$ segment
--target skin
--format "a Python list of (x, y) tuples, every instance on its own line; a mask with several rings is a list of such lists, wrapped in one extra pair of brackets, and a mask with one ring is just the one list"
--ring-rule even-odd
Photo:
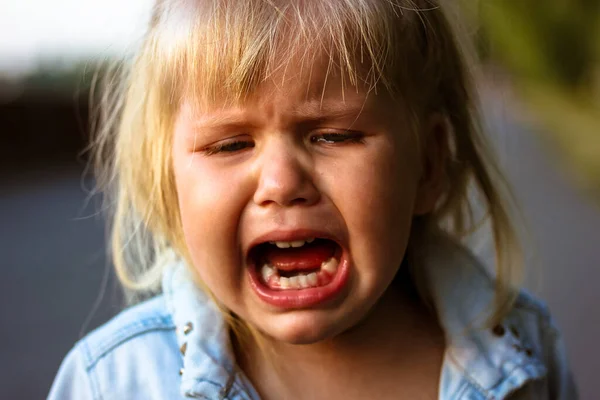
[[(311, 76), (300, 74), (267, 82), (240, 106), (215, 105), (199, 109), (183, 103), (175, 121), (172, 157), (185, 241), (198, 275), (219, 301), (258, 331), (271, 351), (265, 354), (251, 345), (238, 351), (239, 362), (264, 398), (331, 398), (366, 398), (374, 396), (373, 385), (378, 382), (379, 398), (405, 393), (426, 393), (425, 387), (435, 395), (443, 351), (443, 335), (434, 320), (401, 289), (390, 287), (404, 257), (413, 217), (431, 211), (439, 195), (444, 131), (441, 122), (433, 117), (426, 125), (423, 153), (417, 151), (417, 135), (409, 130), (409, 123), (402, 107), (383, 93), (377, 95), (353, 88), (342, 89), (341, 80), (316, 68)], [(246, 257), (250, 243), (258, 237), (273, 230), (326, 229), (340, 238), (350, 259), (350, 279), (344, 291), (333, 301), (309, 309), (293, 310), (278, 309), (261, 301), (252, 290), (247, 272)], [(305, 386), (300, 376), (311, 381), (310, 390)], [(400, 376), (404, 376), (407, 382), (400, 386)], [(414, 359), (422, 360), (415, 369)], [(407, 357), (390, 357), (404, 353)]]

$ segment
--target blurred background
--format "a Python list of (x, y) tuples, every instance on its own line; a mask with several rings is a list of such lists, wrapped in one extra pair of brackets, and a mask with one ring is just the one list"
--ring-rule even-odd
[[(105, 252), (105, 232), (98, 199), (90, 195), (95, 182), (85, 171), (86, 159), (83, 152), (88, 136), (89, 90), (94, 71), (112, 59), (132, 51), (140, 39), (149, 16), (150, 0), (54, 0), (0, 0), (0, 248), (2, 275), (0, 282), (0, 399), (44, 399), (61, 361), (76, 340), (118, 312), (123, 303)], [(599, 291), (600, 273), (600, 95), (600, 3), (596, 0), (547, 0), (542, 7), (537, 0), (464, 0), (456, 11), (466, 22), (466, 33), (473, 38), (484, 65), (478, 81), (487, 128), (525, 216), (528, 233), (526, 255), (529, 268), (526, 285), (548, 303), (564, 333), (571, 363), (584, 400), (595, 399), (600, 388), (594, 375), (600, 368), (600, 352), (595, 341), (600, 335)]]

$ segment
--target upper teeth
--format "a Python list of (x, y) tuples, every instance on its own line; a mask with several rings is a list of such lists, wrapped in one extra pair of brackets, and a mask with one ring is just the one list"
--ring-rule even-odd
[(276, 245), (279, 248), (289, 248), (291, 247), (296, 248), (304, 246), (306, 243), (310, 243), (314, 241), (314, 238), (309, 238), (305, 240), (289, 241), (273, 241), (269, 243)]

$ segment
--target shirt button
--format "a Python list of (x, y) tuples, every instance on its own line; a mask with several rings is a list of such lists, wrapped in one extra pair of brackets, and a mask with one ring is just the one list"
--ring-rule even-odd
[(183, 328), (183, 333), (186, 335), (190, 333), (193, 329), (193, 324), (190, 322), (187, 322)]
[(532, 357), (533, 356), (533, 352), (530, 348), (526, 348), (528, 349), (525, 349), (525, 352), (528, 357)]
[(187, 348), (187, 342), (185, 342), (185, 344), (184, 342), (180, 348), (180, 352), (182, 356), (185, 356)]
[(182, 368), (179, 370), (179, 374), (180, 376), (183, 375), (184, 371), (184, 368)]
[(501, 337), (505, 334), (505, 330), (504, 326), (500, 325), (496, 325), (492, 330), (493, 334), (499, 337)]

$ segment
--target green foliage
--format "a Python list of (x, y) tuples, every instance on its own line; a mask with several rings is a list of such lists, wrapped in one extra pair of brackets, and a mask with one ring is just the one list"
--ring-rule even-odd
[(513, 71), (528, 79), (573, 87), (588, 83), (591, 63), (598, 61), (600, 53), (600, 40), (598, 28), (600, 24), (600, 3), (596, 0), (548, 0), (541, 3), (537, 0), (485, 0), (480, 6), (480, 17), (484, 31), (493, 48), (494, 55), (498, 57)]
[(484, 55), (510, 72), (515, 86), (540, 122), (542, 129), (553, 141), (592, 190), (600, 199), (600, 0), (547, 0), (543, 2), (536, 0), (480, 0), (475, 8), (472, 0), (463, 0), (464, 7), (478, 22), (481, 28), (481, 36), (477, 40), (483, 44)]

